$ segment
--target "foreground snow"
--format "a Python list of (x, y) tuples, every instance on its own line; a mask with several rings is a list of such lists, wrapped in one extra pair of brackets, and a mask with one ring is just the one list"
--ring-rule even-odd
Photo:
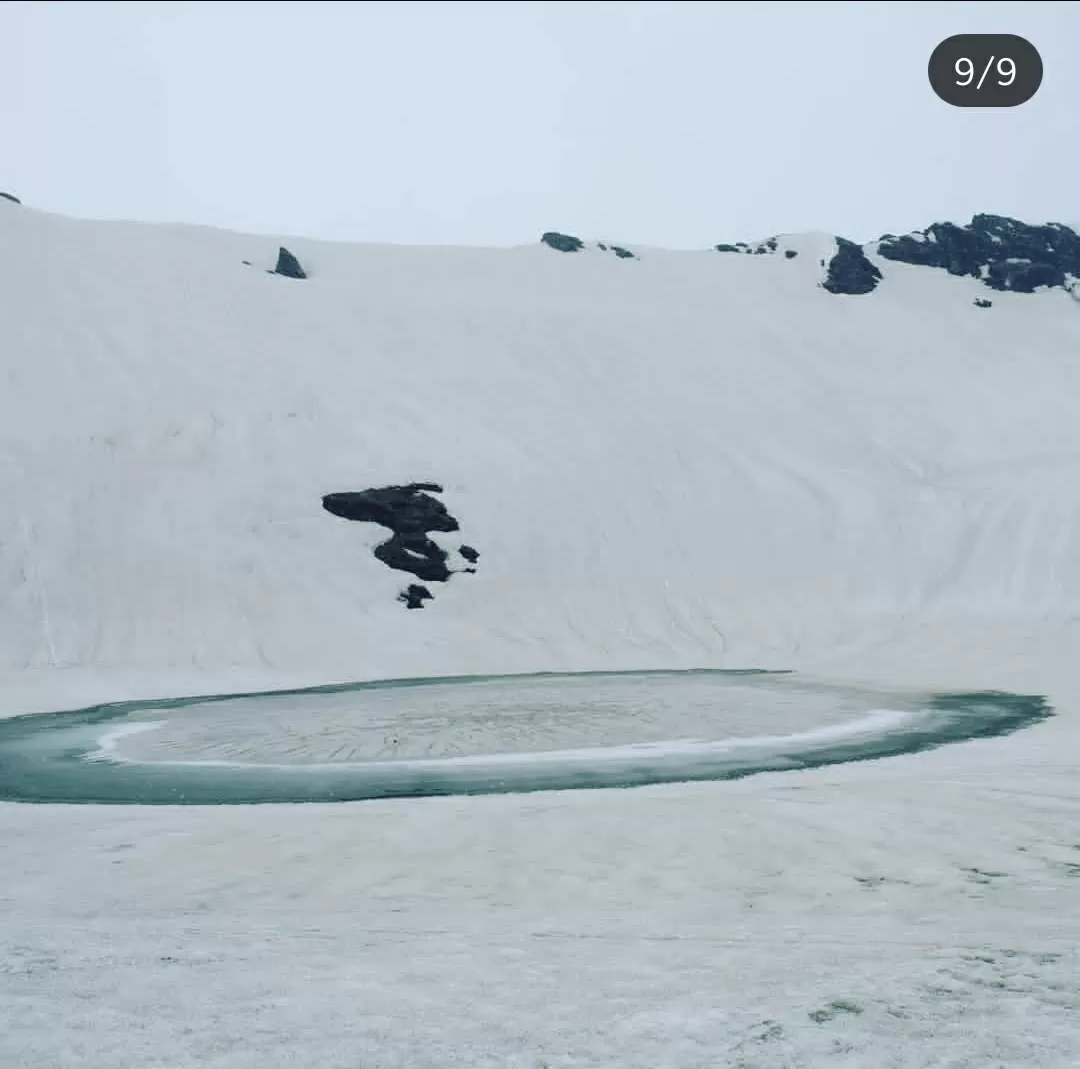
[(0, 994), (6, 1023), (0, 1045), (4, 1063), (58, 1069), (127, 1065), (222, 1069), (379, 1066), (861, 1067), (1073, 1067), (1080, 1056), (1080, 788), (1059, 725), (1021, 735), (892, 761), (723, 784), (517, 797), (325, 806), (184, 809), (0, 806), (5, 871)]
[[(274, 242), (195, 230), (76, 223), (19, 210), (0, 213), (3, 373), (0, 407), (0, 652), (3, 714), (109, 700), (416, 674), (658, 667), (784, 667), (888, 686), (1007, 689), (1047, 694), (1061, 715), (1026, 733), (909, 758), (721, 784), (522, 797), (238, 809), (0, 806), (0, 1064), (45, 1069), (406, 1069), (464, 1067), (1072, 1069), (1080, 1062), (1080, 687), (1074, 666), (1080, 608), (1079, 316), (1066, 294), (995, 295), (992, 310), (972, 309), (977, 283), (898, 264), (869, 298), (833, 298), (814, 287), (814, 240), (796, 260), (643, 252), (639, 262), (525, 250), (361, 249), (289, 242), (313, 276), (302, 284), (262, 274)], [(417, 613), (393, 602), (400, 581), (369, 556), (375, 533), (319, 513), (322, 492), (436, 477), (482, 563)]]

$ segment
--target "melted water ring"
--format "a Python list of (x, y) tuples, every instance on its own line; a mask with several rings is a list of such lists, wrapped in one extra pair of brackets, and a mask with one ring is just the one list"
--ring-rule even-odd
[[(702, 671), (580, 674), (387, 681), (282, 692), (119, 703), (0, 721), (0, 801), (124, 804), (246, 804), (357, 801), (369, 799), (629, 787), (664, 783), (733, 779), (767, 771), (783, 771), (896, 756), (972, 739), (1004, 735), (1047, 719), (1053, 712), (1043, 697), (994, 692), (913, 695), (804, 680), (787, 673)], [(333, 762), (193, 761), (170, 753), (164, 760), (124, 759), (101, 745), (102, 738), (145, 732), (149, 739), (158, 723), (183, 725), (184, 711), (205, 714), (202, 724), (212, 726), (226, 701), (258, 713), (260, 706), (322, 700), (326, 696), (370, 697), (391, 690), (410, 698), (409, 715), (430, 718), (420, 698), (437, 693), (459, 699), (481, 693), (458, 689), (485, 683), (535, 697), (562, 686), (575, 686), (583, 701), (605, 681), (664, 694), (690, 681), (723, 689), (755, 687), (761, 697), (780, 696), (797, 711), (793, 698), (842, 701), (854, 711), (862, 702), (862, 714), (781, 736), (762, 735), (673, 742), (660, 739), (567, 749), (558, 747), (520, 752), (493, 752), (425, 758), (400, 754), (410, 736), (397, 725), (379, 735), (388, 752), (359, 760)], [(636, 722), (617, 708), (607, 710), (611, 723), (631, 732)], [(668, 711), (680, 709), (668, 696)], [(266, 731), (265, 717), (253, 723)], [(563, 714), (561, 731), (572, 720)]]

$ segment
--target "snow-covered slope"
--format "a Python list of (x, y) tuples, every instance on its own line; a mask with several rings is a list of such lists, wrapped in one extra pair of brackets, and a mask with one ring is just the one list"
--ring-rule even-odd
[[(0, 668), (10, 677), (52, 667), (154, 674), (295, 681), (502, 670), (699, 665), (801, 667), (885, 644), (978, 646), (988, 634), (1079, 634), (1080, 314), (1066, 292), (992, 293), (977, 280), (881, 259), (886, 279), (866, 296), (833, 295), (818, 285), (836, 242), (822, 235), (779, 239), (798, 256), (641, 251), (625, 259), (598, 250), (421, 248), (337, 245), (287, 240), (311, 277), (303, 281), (272, 275), (277, 241), (194, 228), (72, 221), (9, 204), (0, 211), (0, 490)], [(455, 575), (420, 612), (395, 600), (410, 576), (389, 569), (370, 553), (387, 532), (327, 514), (321, 495), (417, 480), (438, 482), (461, 533), (435, 539), (478, 547), (477, 573)]]
[[(288, 240), (310, 278), (272, 277), (277, 241), (200, 230), (75, 222), (0, 203), (0, 714), (122, 697), (390, 675), (561, 668), (704, 666), (799, 668), (904, 685), (1015, 689), (1048, 694), (1060, 715), (1022, 734), (892, 760), (692, 786), (331, 806), (141, 808), (0, 805), (0, 1007), (0, 1063), (46, 1069), (355, 1067), (867, 1069), (1073, 1069), (1080, 1061), (1077, 723), (1080, 309), (1063, 288), (993, 293), (975, 260), (949, 263), (968, 278), (867, 253), (883, 278), (856, 297), (821, 288), (838, 247), (831, 236), (784, 237), (763, 254), (510, 250), (347, 247)], [(370, 551), (387, 532), (328, 513), (322, 495), (417, 480), (438, 482), (460, 529), (434, 538), (479, 551), (476, 574), (455, 574), (416, 612), (395, 600), (410, 575), (389, 570)]]

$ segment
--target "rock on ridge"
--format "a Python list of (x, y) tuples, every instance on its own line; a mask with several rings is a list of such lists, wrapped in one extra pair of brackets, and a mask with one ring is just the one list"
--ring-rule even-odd
[(272, 273), (295, 279), (304, 279), (308, 277), (295, 255), (282, 246), (279, 251), (276, 267)]
[(872, 292), (883, 278), (882, 273), (868, 258), (863, 248), (854, 242), (844, 238), (837, 237), (837, 250), (829, 262), (825, 279), (821, 284), (827, 291), (834, 294), (863, 295)]
[(565, 252), (576, 252), (584, 249), (584, 242), (578, 237), (557, 232), (545, 232), (541, 237), (541, 242), (558, 251)]
[(884, 235), (878, 242), (877, 251), (884, 259), (916, 265), (942, 268), (952, 275), (977, 278), (994, 290), (1030, 293), (1040, 286), (1065, 286), (1071, 276), (1080, 276), (1080, 236), (1067, 226), (1057, 223), (1033, 225), (1008, 217), (989, 214), (975, 214), (970, 224), (938, 223), (904, 236)]

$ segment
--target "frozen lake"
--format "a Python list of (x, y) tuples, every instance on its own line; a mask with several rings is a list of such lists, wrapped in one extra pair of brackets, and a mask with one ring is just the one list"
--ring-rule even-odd
[(0, 799), (45, 802), (196, 804), (346, 801), (379, 798), (634, 786), (655, 783), (720, 779), (883, 757), (1016, 730), (1051, 715), (1043, 698), (999, 693), (933, 694), (838, 685), (780, 672), (671, 671), (387, 681), (285, 692), (122, 703), (0, 721)]

